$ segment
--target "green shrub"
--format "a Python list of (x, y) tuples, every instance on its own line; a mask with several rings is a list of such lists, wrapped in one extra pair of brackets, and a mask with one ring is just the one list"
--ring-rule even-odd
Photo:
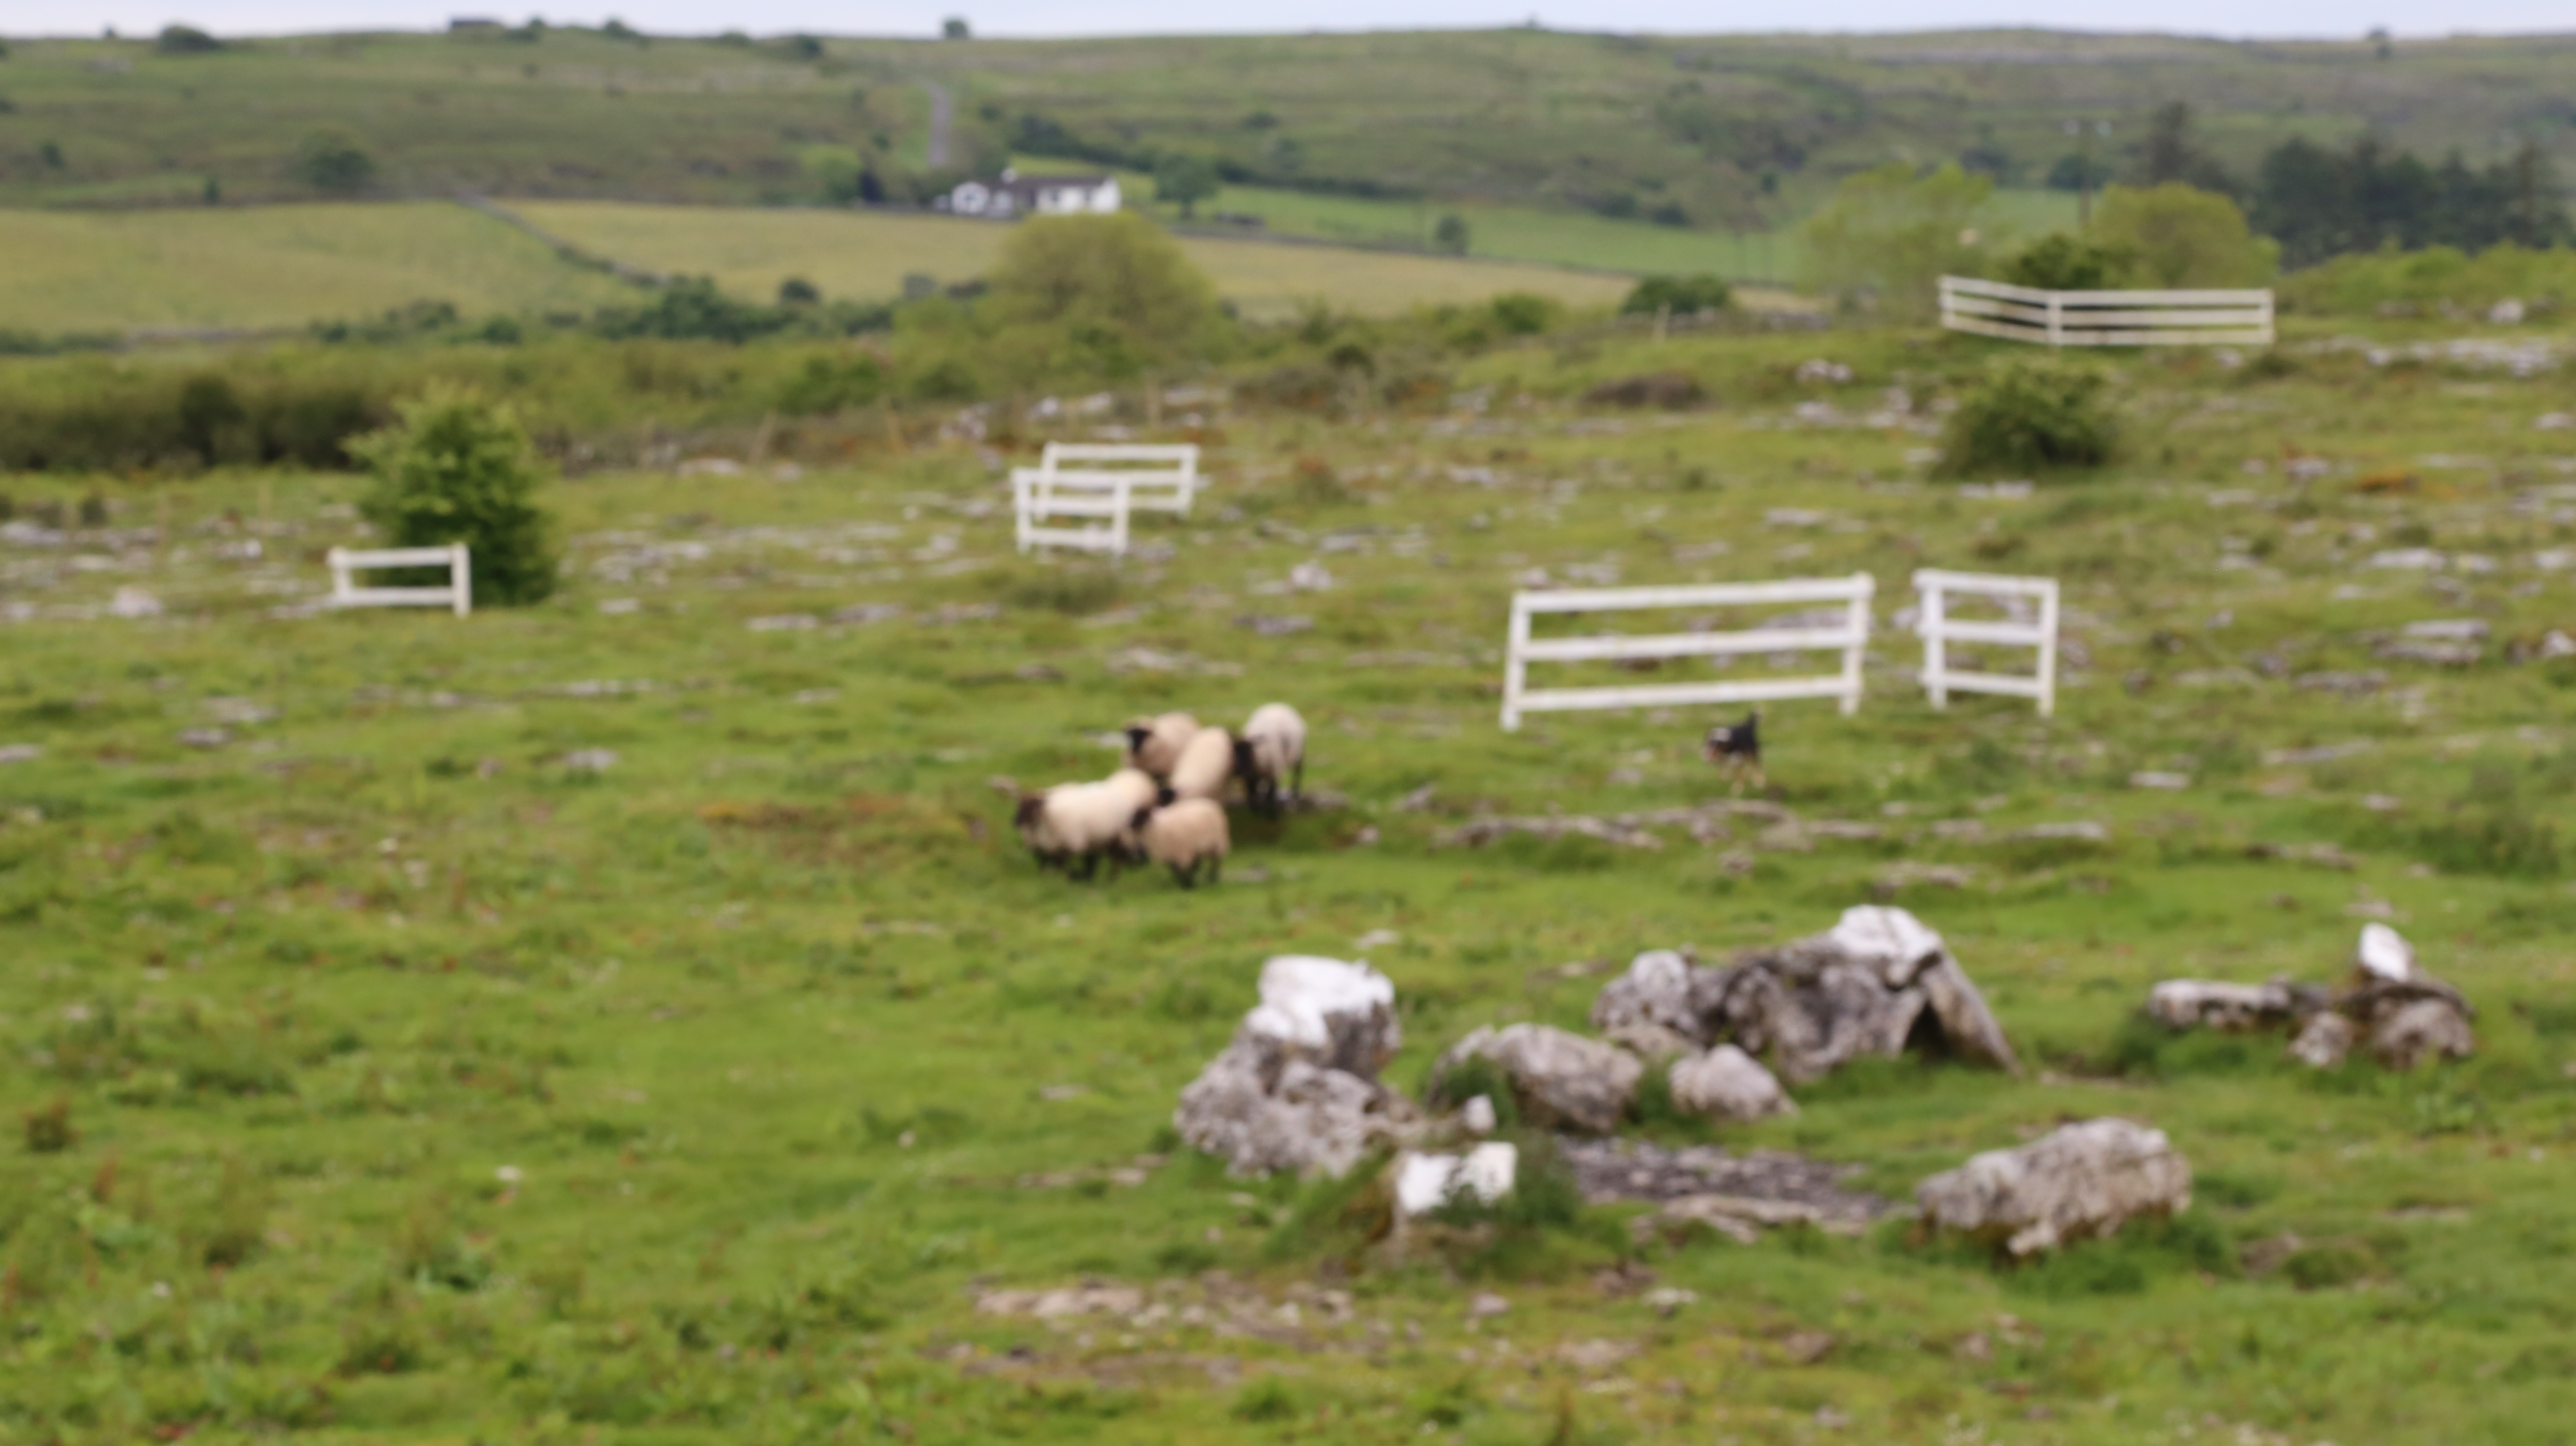
[(156, 39), (155, 50), (162, 55), (190, 55), (210, 53), (222, 50), (224, 46), (220, 40), (201, 29), (183, 24), (172, 24), (164, 27)]
[(1298, 1401), (1286, 1383), (1276, 1376), (1265, 1376), (1243, 1387), (1230, 1406), (1230, 1416), (1239, 1421), (1260, 1423), (1290, 1420), (1298, 1414)]
[(2124, 285), (2135, 261), (2134, 252), (2058, 231), (2036, 241), (2015, 256), (2004, 268), (2003, 279), (2011, 284), (2047, 290), (2108, 290)]
[(2059, 364), (2012, 360), (1999, 365), (1964, 398), (1945, 428), (1939, 471), (1952, 476), (1988, 471), (2041, 472), (2097, 467), (2110, 460), (2116, 438), (2116, 422), (2104, 397), (2105, 379), (2095, 372)]
[(375, 473), (378, 481), (360, 508), (389, 546), (416, 547), (462, 542), (470, 546), (475, 600), (505, 606), (539, 602), (552, 593), (558, 575), (551, 520), (535, 500), (543, 476), (529, 443), (511, 413), (466, 392), (434, 387), (425, 397), (400, 408), (401, 421), (352, 445)]
[(1731, 304), (1731, 289), (1727, 282), (1712, 275), (1700, 274), (1691, 276), (1648, 276), (1641, 279), (1622, 303), (1621, 313), (1653, 315), (1667, 307), (1676, 315), (1726, 309)]
[(1487, 306), (1494, 323), (1505, 335), (1520, 336), (1534, 335), (1546, 331), (1561, 315), (1561, 306), (1548, 298), (1529, 293), (1514, 292), (1494, 296)]
[(78, 1131), (71, 1121), (68, 1097), (58, 1096), (48, 1104), (22, 1113), (23, 1136), (26, 1149), (32, 1153), (58, 1153), (70, 1149), (78, 1140)]
[(376, 164), (348, 128), (329, 126), (310, 132), (300, 144), (291, 167), (295, 179), (317, 191), (345, 195), (365, 191), (374, 180)]

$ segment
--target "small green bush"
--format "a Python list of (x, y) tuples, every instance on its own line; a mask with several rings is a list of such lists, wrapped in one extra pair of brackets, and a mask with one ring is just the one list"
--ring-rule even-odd
[(2103, 395), (2106, 380), (2096, 373), (2068, 366), (2015, 360), (1998, 365), (1983, 383), (1967, 395), (1945, 429), (1939, 470), (1950, 477), (1990, 471), (2043, 472), (2098, 467), (2110, 460), (2116, 440), (2116, 421)]
[(71, 1122), (69, 1098), (58, 1096), (49, 1104), (21, 1113), (25, 1146), (30, 1153), (59, 1153), (71, 1148), (78, 1141), (78, 1131)]
[(2015, 256), (2005, 267), (2003, 279), (2011, 284), (2047, 290), (2108, 290), (2124, 285), (2137, 259), (2132, 251), (2058, 231), (2036, 241)]
[(339, 126), (326, 126), (307, 135), (300, 145), (291, 165), (295, 179), (317, 191), (345, 195), (363, 192), (373, 183), (377, 165), (350, 130)]
[(1725, 309), (1731, 304), (1731, 288), (1723, 279), (1707, 274), (1689, 276), (1648, 276), (1641, 279), (1623, 302), (1620, 310), (1625, 314), (1653, 315), (1667, 307), (1675, 314), (1684, 315)]
[(1526, 336), (1545, 332), (1558, 318), (1562, 310), (1556, 302), (1537, 294), (1513, 292), (1496, 296), (1487, 304), (1493, 322), (1505, 335)]
[(1274, 1422), (1292, 1419), (1298, 1412), (1298, 1401), (1285, 1382), (1274, 1376), (1265, 1376), (1248, 1385), (1238, 1393), (1230, 1409), (1233, 1419), (1246, 1422)]
[(542, 602), (557, 585), (557, 556), (550, 517), (535, 500), (543, 475), (528, 440), (510, 412), (467, 392), (435, 388), (418, 401), (402, 406), (398, 424), (358, 440), (350, 449), (374, 470), (378, 482), (360, 508), (390, 546), (413, 547), (463, 542), (470, 547), (475, 601), (505, 606)]

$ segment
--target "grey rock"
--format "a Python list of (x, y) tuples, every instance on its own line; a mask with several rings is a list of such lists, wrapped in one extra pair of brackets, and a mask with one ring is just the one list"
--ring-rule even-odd
[(2028, 1146), (1979, 1154), (1958, 1168), (1926, 1179), (1917, 1186), (1917, 1201), (1930, 1225), (1998, 1243), (2015, 1256), (2028, 1256), (2085, 1238), (2115, 1233), (2129, 1218), (2178, 1215), (2190, 1207), (2190, 1166), (2160, 1131), (2115, 1117), (2066, 1125)]
[(1633, 1099), (1645, 1066), (1623, 1049), (1548, 1026), (1515, 1023), (1500, 1030), (1480, 1026), (1445, 1052), (1433, 1069), (1433, 1088), (1452, 1069), (1471, 1058), (1491, 1059), (1509, 1079), (1522, 1119), (1543, 1127), (1563, 1127), (1596, 1134), (1615, 1132)]
[(2354, 1042), (2356, 1032), (2351, 1021), (2342, 1015), (2331, 1011), (2323, 1011), (2311, 1016), (2288, 1046), (2288, 1052), (2294, 1058), (2316, 1070), (2332, 1069), (2342, 1064)]
[(2385, 1012), (2372, 1023), (2369, 1042), (2373, 1053), (2383, 1066), (2401, 1071), (2410, 1070), (2428, 1058), (2466, 1058), (2475, 1052), (2475, 1037), (2465, 1013), (2450, 1000), (2430, 997), (2410, 1001)]
[(1175, 1129), (1190, 1146), (1225, 1159), (1231, 1174), (1254, 1175), (1284, 1170), (1340, 1175), (1378, 1147), (1406, 1142), (1421, 1125), (1412, 1105), (1375, 1078), (1402, 1042), (1391, 983), (1366, 966), (1307, 956), (1285, 956), (1266, 961), (1260, 983), (1261, 1003), (1248, 1013), (1228, 1046), (1181, 1094), (1174, 1116)]
[(1752, 1121), (1776, 1115), (1796, 1113), (1796, 1106), (1770, 1071), (1734, 1044), (1725, 1044), (1673, 1062), (1667, 1077), (1675, 1106), (1720, 1122)]

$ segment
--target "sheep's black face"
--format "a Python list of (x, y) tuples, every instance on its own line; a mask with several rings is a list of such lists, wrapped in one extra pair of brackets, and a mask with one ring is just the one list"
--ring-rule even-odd
[(1042, 795), (1029, 794), (1020, 796), (1015, 806), (1014, 827), (1025, 830), (1038, 821), (1043, 807)]
[(1129, 749), (1131, 753), (1140, 749), (1151, 733), (1150, 728), (1132, 725), (1124, 730), (1129, 743)]

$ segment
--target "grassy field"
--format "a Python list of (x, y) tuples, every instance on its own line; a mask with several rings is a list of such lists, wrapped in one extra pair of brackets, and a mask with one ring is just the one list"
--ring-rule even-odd
[(589, 308), (633, 299), (636, 291), (597, 271), (568, 264), (544, 243), (496, 219), (449, 202), (299, 205), (239, 209), (72, 213), (0, 210), (0, 328), (39, 333), (294, 326), (318, 319), (370, 314), (421, 300), (444, 300), (470, 315)]
[[(552, 489), (570, 541), (567, 590), (544, 608), (474, 616), (316, 614), (323, 548), (355, 539), (352, 478), (215, 473), (167, 490), (114, 478), (11, 481), (17, 511), (98, 496), (113, 528), (0, 541), (1, 1100), (31, 1121), (0, 1153), (0, 1433), (16, 1439), (371, 1442), (1278, 1441), (2559, 1443), (2576, 1411), (2568, 1300), (2576, 1288), (2576, 1038), (2566, 861), (2574, 664), (2508, 662), (2507, 643), (2576, 624), (2576, 455), (2534, 418), (2571, 406), (2565, 371), (2454, 348), (2429, 326), (2382, 333), (2388, 364), (2296, 334), (2279, 363), (2230, 371), (2204, 355), (2107, 358), (2134, 442), (2108, 474), (2001, 496), (1930, 482), (1889, 387), (1928, 412), (1991, 353), (1954, 337), (1871, 333), (1518, 348), (1466, 364), (1449, 404), (1415, 415), (1202, 417), (1216, 491), (1120, 570), (1013, 558), (998, 455), (960, 447), (813, 465), (799, 478), (599, 472)], [(1175, 1156), (1165, 1126), (1176, 1091), (1226, 1039), (1267, 954), (1369, 956), (1401, 992), (1404, 1087), (1471, 1025), (1522, 1018), (1579, 1026), (1604, 966), (1688, 940), (1708, 955), (1812, 932), (1868, 898), (1895, 898), (1944, 931), (2033, 1068), (2022, 1080), (1934, 1065), (1856, 1069), (1801, 1094), (1802, 1114), (1715, 1137), (1854, 1163), (1881, 1193), (2069, 1118), (2118, 1112), (2165, 1128), (2197, 1170), (2191, 1256), (2130, 1241), (2015, 1274), (1883, 1233), (1624, 1247), (1616, 1209), (1517, 1256), (1351, 1272), (1304, 1229), (1331, 1197)], [(2057, 718), (1999, 699), (1928, 709), (1893, 626), (1874, 645), (1862, 712), (1780, 704), (1765, 719), (1774, 802), (1831, 829), (1465, 850), (1439, 836), (1473, 814), (1602, 813), (1723, 798), (1695, 751), (1700, 712), (1494, 720), (1505, 597), (1533, 575), (1622, 584), (1872, 572), (1883, 627), (1923, 564), (2060, 576), (2073, 651)], [(1316, 727), (1308, 780), (1345, 801), (1276, 826), (1243, 820), (1225, 884), (1187, 894), (1157, 875), (1072, 887), (1019, 855), (994, 785), (1098, 775), (1104, 729), (1165, 706), (1229, 721), (1282, 696)], [(2266, 1042), (2158, 1040), (2129, 1022), (2154, 979), (2335, 976), (2363, 917), (2389, 917), (2479, 1006), (2479, 1058), (2412, 1077), (2292, 1067)], [(986, 1291), (1089, 1279), (1144, 1287), (1166, 1312), (1031, 1319), (976, 1309)], [(1605, 376), (1687, 369), (1718, 404), (1672, 417), (1581, 413), (1567, 399)], [(2485, 659), (2453, 669), (2380, 657), (2376, 641), (2409, 620), (2486, 619)], [(1641, 1275), (1697, 1294), (1667, 1319), (1635, 1294)], [(2435, 573), (2366, 565), (2409, 546), (2453, 560)], [(2025, 827), (2090, 821), (2103, 839), (2013, 840)], [(1795, 379), (1817, 355), (1854, 368), (1847, 385)], [(1331, 589), (1283, 591), (1311, 559)], [(2561, 357), (2569, 335), (2510, 334)]]
[[(586, 202), (513, 202), (514, 209), (555, 235), (630, 264), (678, 274), (708, 275), (739, 295), (767, 300), (787, 277), (802, 276), (832, 296), (877, 299), (900, 295), (905, 275), (921, 274), (949, 284), (984, 274), (1009, 232), (1006, 226), (953, 218), (829, 210), (789, 211), (641, 206)], [(1474, 301), (1508, 291), (1536, 292), (1578, 306), (1615, 304), (1630, 288), (1627, 280), (1532, 265), (1491, 264), (1329, 247), (1187, 237), (1182, 249), (1249, 318), (1274, 318), (1313, 301), (1366, 315), (1401, 311), (1420, 305)]]
[(1584, 214), (1627, 205), (1640, 217), (1671, 206), (1709, 234), (1767, 231), (1806, 213), (1843, 173), (1894, 158), (1930, 163), (1989, 149), (2019, 185), (2036, 186), (2069, 147), (2062, 126), (2074, 117), (2114, 123), (2104, 154), (2124, 163), (2160, 104), (2193, 104), (2212, 147), (2240, 171), (2292, 134), (2336, 142), (2370, 131), (2434, 158), (2455, 146), (2481, 164), (2528, 136), (2576, 174), (2576, 139), (2562, 100), (2576, 85), (2576, 45), (2561, 38), (2409, 40), (2383, 59), (2366, 42), (2289, 44), (1997, 31), (1878, 36), (1641, 37), (1534, 30), (961, 43), (831, 38), (809, 57), (782, 41), (636, 40), (558, 28), (521, 42), (490, 35), (356, 35), (259, 39), (210, 55), (159, 55), (146, 40), (20, 40), (0, 68), (0, 199), (14, 205), (193, 199), (210, 179), (236, 199), (304, 197), (292, 158), (316, 126), (345, 125), (374, 159), (383, 190), (744, 204), (821, 199), (817, 154), (837, 152), (896, 171), (925, 160), (928, 82), (955, 96), (954, 165), (998, 164), (1014, 147), (1145, 164), (1163, 148), (1206, 152), (1267, 185)]
[[(1196, 225), (1213, 225), (1215, 212), (1257, 216), (1269, 234), (1319, 239), (1357, 246), (1429, 247), (1440, 219), (1454, 213), (1469, 223), (1469, 256), (1647, 274), (1688, 275), (1713, 273), (1734, 281), (1796, 285), (1805, 254), (1795, 228), (1735, 232), (1668, 226), (1589, 214), (1474, 202), (1411, 201), (1332, 195), (1262, 186), (1229, 186), (1197, 208)], [(1990, 203), (1988, 228), (1996, 234), (2032, 235), (2074, 227), (2079, 203), (2072, 193), (2014, 188), (1997, 192)], [(1130, 204), (1169, 224), (1185, 224), (1177, 204), (1155, 201), (1151, 175), (1123, 171), (1122, 188)], [(1015, 163), (1031, 175), (1082, 170), (1077, 163), (1022, 156)]]

